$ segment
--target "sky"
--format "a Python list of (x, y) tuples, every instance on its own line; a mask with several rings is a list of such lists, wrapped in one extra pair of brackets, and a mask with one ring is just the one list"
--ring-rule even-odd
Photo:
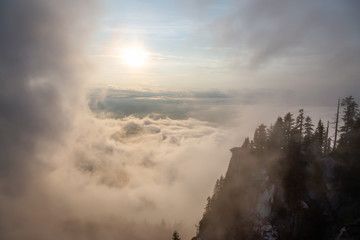
[[(253, 90), (258, 88), (292, 90), (298, 95), (313, 98), (315, 102), (319, 102), (318, 93), (330, 95), (335, 98), (351, 94), (356, 95), (359, 84), (358, 73), (360, 31), (357, 10), (359, 6), (356, 1), (325, 1), (320, 0), (300, 2), (278, 0), (267, 3), (261, 1), (152, 1), (108, 1), (104, 2), (103, 8), (104, 14), (94, 41), (89, 50), (103, 68), (102, 75), (95, 82), (101, 84), (110, 84), (133, 87), (203, 89), (246, 89)], [(144, 67), (133, 69), (123, 64), (116, 56), (120, 55), (120, 50), (137, 44), (149, 52), (149, 59)]]
[(195, 235), (195, 226), (201, 218), (207, 198), (212, 192), (216, 179), (225, 174), (231, 155), (229, 149), (240, 145), (246, 136), (252, 137), (255, 128), (262, 123), (268, 126), (289, 111), (296, 115), (300, 107), (317, 122), (319, 118), (332, 121), (338, 98), (352, 95), (359, 101), (360, 26), (359, 3), (354, 0), (309, 0), (299, 1), (267, 0), (219, 1), (211, 0), (189, 1), (167, 1), (63, 0), (21, 0), (17, 1), (0, 1), (0, 188), (0, 239), (169, 239), (175, 228), (185, 240)]
[[(200, 33), (202, 26), (201, 22), (186, 16), (187, 12), (186, 6), (179, 2), (165, 1), (127, 1), (107, 1), (104, 7), (107, 15), (103, 20), (100, 27), (101, 31), (95, 40), (90, 50), (99, 61), (105, 64), (106, 74), (102, 79), (106, 82), (118, 85), (153, 87), (162, 87), (201, 88), (202, 81), (211, 76), (208, 80), (214, 82), (213, 86), (220, 87), (216, 82), (221, 80), (222, 72), (228, 68), (225, 64), (220, 61), (224, 51), (220, 48), (218, 53), (214, 53), (209, 49), (207, 38)], [(135, 70), (124, 65), (116, 57), (121, 49), (134, 45), (139, 45), (149, 52), (148, 64), (143, 68)], [(194, 81), (200, 82), (194, 86)]]

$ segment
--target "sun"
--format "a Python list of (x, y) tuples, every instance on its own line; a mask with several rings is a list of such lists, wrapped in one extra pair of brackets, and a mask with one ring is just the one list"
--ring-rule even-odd
[(123, 50), (121, 56), (122, 59), (124, 63), (130, 66), (135, 67), (139, 67), (145, 65), (147, 57), (147, 52), (142, 49), (138, 47), (129, 47), (124, 49)]

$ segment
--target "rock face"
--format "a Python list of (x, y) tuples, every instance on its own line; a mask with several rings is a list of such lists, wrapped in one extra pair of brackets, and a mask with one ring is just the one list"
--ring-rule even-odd
[(339, 233), (336, 237), (335, 239), (338, 240), (356, 240), (360, 239), (360, 219), (358, 219), (358, 220), (352, 223), (348, 224), (342, 228), (341, 228)]
[(319, 158), (301, 153), (293, 154), (282, 152), (255, 152), (245, 148), (231, 148), (232, 155), (226, 175), (218, 181), (215, 187), (214, 194), (208, 201), (204, 215), (199, 224), (198, 234), (192, 239), (214, 240), (265, 239), (269, 240), (282, 239), (360, 239), (360, 220), (354, 221), (360, 217), (360, 201), (350, 194), (344, 193), (343, 188), (337, 182), (336, 174), (341, 169), (346, 168), (338, 159), (330, 157)]

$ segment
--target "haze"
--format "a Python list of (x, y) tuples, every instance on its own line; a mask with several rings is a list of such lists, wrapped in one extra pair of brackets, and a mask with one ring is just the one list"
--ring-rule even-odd
[(309, 0), (299, 1), (267, 0), (219, 1), (211, 0), (189, 1), (105, 1), (5, 0), (0, 2), (0, 233), (0, 239), (170, 239), (173, 231), (178, 229), (183, 239), (189, 239), (196, 231), (195, 225), (201, 217), (207, 196), (212, 193), (215, 180), (225, 173), (230, 157), (230, 148), (240, 145), (245, 137), (251, 135), (258, 124), (269, 124), (290, 110), (294, 113), (300, 108), (315, 119), (333, 120), (338, 98), (351, 95), (358, 101), (360, 86), (360, 2), (353, 0)]

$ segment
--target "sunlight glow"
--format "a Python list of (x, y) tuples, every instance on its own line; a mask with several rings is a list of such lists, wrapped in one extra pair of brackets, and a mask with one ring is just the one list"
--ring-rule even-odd
[(138, 47), (128, 47), (130, 48), (125, 48), (122, 52), (122, 53), (121, 57), (124, 63), (130, 66), (134, 67), (138, 67), (143, 66), (146, 62), (147, 56), (147, 52), (142, 49)]

